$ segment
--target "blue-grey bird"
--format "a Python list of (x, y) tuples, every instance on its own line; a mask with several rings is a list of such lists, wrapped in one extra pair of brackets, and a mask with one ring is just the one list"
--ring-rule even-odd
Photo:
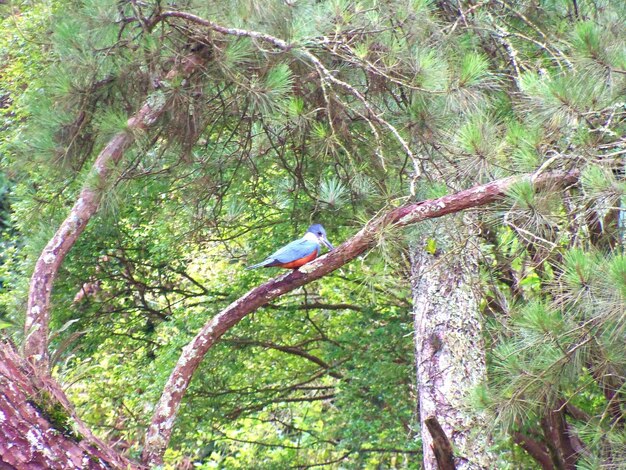
[(330, 250), (334, 249), (333, 245), (328, 241), (325, 230), (321, 224), (312, 224), (302, 238), (292, 242), (277, 251), (268, 257), (262, 262), (248, 267), (247, 269), (252, 269), (262, 267), (279, 267), (291, 269), (296, 269), (316, 258), (319, 254), (321, 245), (325, 246)]

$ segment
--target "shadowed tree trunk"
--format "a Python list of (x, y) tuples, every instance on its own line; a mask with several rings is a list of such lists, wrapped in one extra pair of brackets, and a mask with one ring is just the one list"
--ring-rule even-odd
[[(484, 344), (482, 336), (482, 322), (477, 300), (470, 286), (471, 276), (477, 272), (474, 253), (469, 245), (459, 254), (440, 253), (440, 249), (427, 251), (418, 241), (411, 249), (412, 286), (414, 305), (416, 360), (420, 418), (424, 460), (424, 469), (450, 468), (465, 469), (495, 468), (494, 457), (488, 453), (489, 438), (485, 431), (487, 422), (485, 416), (472, 410), (469, 405), (469, 398), (472, 388), (484, 381), (486, 372)], [(440, 436), (433, 436), (427, 424), (434, 419), (439, 423), (443, 432), (450, 441), (454, 450), (454, 466), (439, 466), (436, 457), (446, 453), (438, 443), (443, 442)], [(446, 228), (451, 228), (449, 221), (442, 221), (437, 225), (441, 232)], [(446, 243), (448, 237), (440, 233), (435, 238), (438, 243)]]
[(114, 468), (135, 469), (139, 467), (105, 446), (98, 448), (88, 444), (72, 426), (72, 419), (65, 411), (51, 396), (44, 381), (40, 380), (30, 364), (21, 358), (9, 343), (0, 341), (0, 469), (110, 469)]

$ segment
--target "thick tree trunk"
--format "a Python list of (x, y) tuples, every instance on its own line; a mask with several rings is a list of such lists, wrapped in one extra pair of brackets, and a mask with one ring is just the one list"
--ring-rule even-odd
[(60, 469), (105, 469), (118, 468), (131, 469), (139, 467), (106, 447), (100, 448), (90, 445), (71, 426), (72, 419), (50, 394), (44, 383), (38, 379), (30, 364), (20, 358), (11, 345), (3, 341), (0, 345), (0, 469)]
[[(459, 255), (431, 254), (420, 246), (413, 246), (411, 250), (412, 277), (411, 282), (414, 301), (416, 360), (420, 418), (425, 470), (441, 468), (474, 469), (495, 468), (494, 457), (488, 453), (489, 438), (485, 431), (487, 427), (486, 417), (471, 409), (469, 402), (471, 391), (485, 379), (486, 370), (482, 323), (477, 301), (470, 286), (471, 275), (477, 272), (474, 256), (469, 246)], [(433, 417), (439, 422), (443, 431), (452, 444), (454, 451), (454, 467), (441, 467), (440, 439), (429, 431), (428, 423)], [(443, 220), (438, 227), (451, 229), (450, 224)], [(440, 243), (446, 235), (439, 235), (434, 237)]]

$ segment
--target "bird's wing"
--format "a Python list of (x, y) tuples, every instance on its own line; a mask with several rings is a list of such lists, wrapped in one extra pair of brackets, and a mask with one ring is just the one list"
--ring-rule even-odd
[(302, 258), (309, 255), (314, 251), (319, 249), (319, 244), (309, 240), (303, 239), (299, 239), (278, 250), (267, 258), (270, 260), (274, 260), (280, 263), (288, 263)]

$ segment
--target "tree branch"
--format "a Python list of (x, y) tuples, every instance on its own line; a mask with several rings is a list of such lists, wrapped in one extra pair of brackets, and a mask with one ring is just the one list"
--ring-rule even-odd
[(242, 338), (233, 338), (226, 341), (237, 345), (254, 346), (277, 350), (289, 354), (296, 355), (316, 364), (322, 368), (328, 370), (328, 374), (332, 377), (340, 379), (344, 376), (340, 373), (332, 370), (333, 366), (327, 363), (322, 359), (307, 352), (297, 347), (293, 346), (280, 345), (275, 343)]
[(425, 220), (488, 204), (498, 200), (515, 184), (530, 179), (538, 188), (548, 185), (561, 187), (573, 184), (578, 180), (579, 172), (574, 170), (570, 172), (556, 172), (505, 178), (436, 199), (409, 204), (397, 208), (372, 220), (354, 236), (329, 253), (299, 269), (273, 279), (253, 289), (209, 320), (192, 341), (186, 345), (165, 386), (148, 430), (142, 460), (148, 464), (158, 465), (169, 442), (174, 422), (184, 395), (195, 371), (208, 351), (222, 335), (249, 314), (280, 296), (297, 288), (318, 279), (348, 263), (376, 244), (376, 234), (386, 227), (402, 227)]
[(435, 416), (431, 416), (425, 419), (425, 423), (432, 437), (432, 445), (436, 460), (437, 460), (437, 466), (439, 470), (455, 470), (456, 468), (452, 446), (442, 427), (441, 426)]
[[(48, 343), (50, 312), (50, 301), (53, 284), (64, 259), (96, 212), (113, 171), (125, 152), (135, 140), (136, 136), (150, 128), (159, 118), (166, 108), (168, 102), (161, 96), (155, 94), (147, 99), (137, 113), (127, 120), (127, 128), (113, 136), (95, 160), (91, 172), (91, 176), (83, 188), (69, 215), (62, 223), (41, 253), (36, 263), (30, 284), (25, 324), (24, 356), (36, 369), (47, 371), (49, 366)], [(178, 68), (171, 70), (165, 79), (170, 80), (181, 74), (186, 76), (197, 70), (203, 62), (198, 56), (192, 55), (182, 60)]]
[(47, 370), (49, 363), (47, 346), (49, 329), (51, 291), (59, 269), (65, 257), (85, 228), (92, 216), (96, 213), (102, 196), (101, 185), (105, 185), (114, 167), (120, 160), (124, 152), (134, 140), (133, 132), (145, 129), (159, 116), (164, 108), (145, 103), (136, 115), (128, 120), (127, 131), (119, 133), (113, 137), (101, 152), (94, 163), (92, 173), (97, 179), (97, 183), (90, 182), (85, 185), (69, 214), (39, 256), (31, 279), (25, 323), (24, 356), (38, 369)]
[(275, 399), (268, 400), (259, 404), (243, 407), (236, 408), (236, 409), (226, 415), (226, 419), (232, 420), (237, 419), (242, 413), (247, 412), (260, 411), (267, 407), (268, 405), (280, 403), (297, 403), (332, 400), (337, 396), (334, 392), (326, 395), (318, 395), (299, 397), (279, 397)]
[[(31, 366), (52, 400), (60, 405), (71, 418), (87, 442), (101, 449), (109, 449), (105, 443), (94, 436), (78, 416), (59, 384), (50, 376), (49, 369), (50, 362), (48, 348), (51, 291), (61, 264), (91, 219), (97, 212), (103, 195), (115, 168), (125, 152), (132, 144), (138, 135), (153, 126), (167, 108), (167, 100), (158, 92), (148, 97), (137, 113), (128, 119), (126, 129), (112, 137), (95, 160), (89, 177), (72, 209), (41, 253), (36, 263), (30, 283), (25, 323), (24, 357)], [(184, 58), (165, 76), (167, 81), (179, 76), (189, 76), (203, 65), (204, 59), (197, 55), (191, 55)], [(118, 468), (129, 467), (126, 463)]]
[(362, 307), (351, 304), (344, 303), (336, 304), (327, 304), (319, 302), (309, 302), (311, 303), (306, 303), (294, 305), (286, 304), (278, 304), (280, 305), (270, 304), (266, 306), (269, 308), (279, 310), (340, 310), (351, 310), (360, 312), (364, 310)]
[(551, 459), (547, 448), (543, 443), (539, 442), (520, 432), (515, 432), (513, 435), (514, 442), (521, 447), (534, 459), (540, 464), (543, 470), (553, 470), (554, 466)]

